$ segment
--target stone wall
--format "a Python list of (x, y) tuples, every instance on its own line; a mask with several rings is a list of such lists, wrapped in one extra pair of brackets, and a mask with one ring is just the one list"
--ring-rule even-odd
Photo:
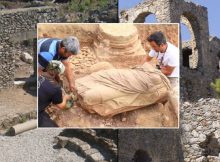
[(168, 162), (172, 161), (179, 162), (218, 162), (220, 159), (220, 133), (219, 128), (220, 124), (218, 118), (220, 114), (219, 110), (220, 101), (216, 99), (209, 99), (200, 99), (197, 103), (193, 103), (185, 102), (181, 104), (181, 121), (180, 119), (181, 127), (179, 130), (157, 130), (153, 129), (143, 130), (138, 129), (136, 130), (119, 130), (118, 141), (118, 153), (120, 162), (132, 162), (132, 158), (134, 158), (134, 155), (137, 150), (142, 150), (146, 151), (153, 162)]
[[(191, 48), (192, 52), (191, 56), (190, 56), (194, 63), (193, 66), (187, 68), (183, 68), (183, 54), (180, 55), (181, 67), (181, 87), (186, 90), (187, 85), (184, 84), (188, 82), (193, 83), (192, 87), (194, 93), (183, 92), (183, 94), (189, 94), (183, 97), (189, 99), (194, 99), (197, 94), (201, 96), (205, 97), (213, 95), (210, 88), (209, 83), (218, 76), (219, 76), (219, 72), (216, 71), (216, 66), (219, 64), (215, 62), (218, 61), (215, 50), (210, 49), (215, 48), (219, 46), (216, 38), (210, 43), (209, 38), (208, 15), (207, 8), (190, 2), (175, 0), (146, 0), (139, 4), (133, 8), (126, 10), (120, 11), (120, 22), (137, 22), (142, 23), (145, 21), (145, 17), (153, 13), (156, 17), (158, 23), (179, 23), (181, 22), (187, 26), (191, 32), (192, 37), (191, 44)], [(193, 77), (193, 75), (200, 76), (199, 82), (197, 77)], [(215, 45), (215, 47), (212, 46)]]
[(132, 162), (132, 158), (133, 158), (136, 151), (139, 150), (143, 150), (147, 151), (149, 155), (152, 160), (152, 162), (183, 162), (183, 153), (181, 149), (181, 144), (180, 139), (179, 132), (175, 130), (159, 130), (153, 129), (143, 130), (137, 129), (139, 130), (119, 130), (118, 141), (119, 141), (118, 146), (118, 150), (119, 160), (117, 161), (124, 162)]
[(196, 103), (192, 103), (186, 102), (182, 103), (181, 108), (182, 106), (181, 113), (181, 128), (182, 132), (181, 136), (183, 145), (184, 155), (184, 162), (218, 162), (220, 159), (220, 133), (219, 126), (220, 128), (220, 123), (218, 119), (220, 115), (219, 108), (220, 100), (216, 99), (211, 99), (201, 99)]
[[(219, 55), (220, 51), (220, 40), (216, 37), (210, 37), (209, 40), (209, 53), (210, 54), (205, 57), (209, 57), (211, 62), (212, 62), (212, 67), (209, 73), (203, 71), (192, 67), (197, 67), (197, 60), (193, 52), (193, 48), (192, 44), (195, 43), (190, 41), (186, 42), (182, 42), (182, 53), (185, 57), (184, 59), (184, 56), (182, 61), (183, 65), (181, 68), (181, 98), (184, 100), (195, 100), (201, 98), (201, 97), (214, 96), (214, 92), (210, 87), (210, 82), (217, 78), (219, 78), (220, 75), (219, 64), (220, 59), (218, 55)], [(200, 85), (205, 85), (204, 89), (203, 87), (202, 89)], [(187, 56), (190, 52), (190, 56), (187, 58)], [(188, 63), (189, 67), (186, 67)], [(189, 62), (187, 62), (187, 59), (188, 59)]]
[(216, 37), (210, 37), (209, 42), (209, 50), (211, 61), (213, 65), (212, 74), (214, 77), (215, 78), (220, 77), (220, 66), (219, 68), (220, 64), (219, 65), (220, 61), (220, 39)]
[[(0, 74), (0, 88), (12, 86), (13, 85), (14, 71), (13, 61), (14, 57), (12, 53), (10, 52), (11, 44), (8, 43), (10, 42), (1, 42), (0, 47), (0, 54), (1, 58), (0, 69), (1, 69)], [(5, 49), (10, 49), (7, 51), (5, 51)]]
[(198, 52), (195, 52), (198, 50), (195, 50), (195, 41), (193, 40), (189, 40), (191, 41), (186, 41), (182, 42), (182, 58), (181, 62), (183, 67), (187, 67), (189, 69), (196, 69), (198, 64)]
[(19, 9), (9, 10), (4, 10), (0, 11), (0, 58), (1, 56), (0, 63), (0, 89), (10, 87), (13, 85), (14, 77), (15, 62), (14, 58), (16, 54), (16, 44), (21, 42), (25, 40), (33, 39), (37, 37), (36, 31), (37, 23), (44, 22), (59, 22), (60, 18), (58, 13), (59, 9), (58, 8), (44, 7), (40, 7), (38, 8)]

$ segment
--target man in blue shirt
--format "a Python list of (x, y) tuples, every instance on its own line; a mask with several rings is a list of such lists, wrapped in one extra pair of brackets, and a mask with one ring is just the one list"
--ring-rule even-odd
[(45, 69), (44, 67), (47, 67), (48, 63), (52, 60), (57, 60), (61, 61), (64, 65), (66, 70), (65, 71), (65, 75), (68, 81), (70, 91), (74, 91), (75, 87), (74, 79), (73, 78), (73, 73), (71, 69), (71, 64), (68, 60), (68, 57), (78, 54), (80, 50), (80, 45), (78, 39), (75, 37), (71, 36), (71, 37), (64, 38), (63, 40), (54, 38), (47, 38), (39, 39), (38, 42), (38, 46), (37, 50), (38, 56), (38, 72), (39, 76)]

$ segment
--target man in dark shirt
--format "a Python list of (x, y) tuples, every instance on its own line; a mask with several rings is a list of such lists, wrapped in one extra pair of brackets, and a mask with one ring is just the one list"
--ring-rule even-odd
[(75, 37), (71, 36), (63, 39), (49, 38), (45, 38), (39, 39), (37, 43), (38, 45), (37, 49), (38, 57), (38, 74), (40, 75), (45, 68), (51, 60), (56, 60), (61, 61), (64, 65), (66, 70), (65, 71), (65, 75), (68, 81), (70, 91), (74, 91), (75, 86), (73, 77), (73, 73), (71, 69), (71, 62), (68, 61), (68, 58), (73, 55), (77, 55), (79, 53), (80, 49), (80, 45), (78, 39)]
[(61, 88), (57, 82), (56, 82), (54, 77), (59, 74), (61, 74), (65, 71), (65, 67), (60, 61), (56, 61), (55, 60), (51, 61), (46, 69), (46, 71), (48, 72), (44, 73), (38, 77), (38, 126), (41, 127), (57, 127), (57, 124), (53, 121), (51, 120), (49, 116), (45, 111), (47, 107), (51, 104), (52, 104), (61, 109), (65, 109), (67, 101), (71, 99), (71, 96), (67, 95), (62, 96), (62, 92)]

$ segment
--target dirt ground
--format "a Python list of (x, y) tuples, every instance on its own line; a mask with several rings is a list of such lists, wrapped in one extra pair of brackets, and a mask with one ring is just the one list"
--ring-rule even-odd
[(36, 109), (36, 97), (31, 94), (27, 92), (22, 88), (18, 88), (14, 87), (9, 89), (0, 91), (0, 119), (1, 119), (13, 114), (26, 113)]
[[(51, 110), (51, 116), (57, 123), (60, 127), (91, 128), (102, 128), (121, 127), (125, 128), (134, 127), (138, 128), (145, 127), (143, 128), (158, 127), (178, 127), (178, 119), (172, 109), (167, 108), (162, 104), (157, 104), (132, 111), (120, 114), (110, 118), (106, 118), (102, 117), (97, 114), (91, 114), (86, 110), (79, 106), (79, 104), (75, 103), (74, 107), (68, 110), (57, 110), (54, 106)], [(75, 79), (82, 77), (90, 73), (90, 66), (99, 61), (95, 60), (93, 50), (89, 46), (83, 46), (80, 55), (72, 58), (71, 61), (73, 64), (73, 70)], [(175, 85), (174, 96), (177, 97), (178, 86)], [(94, 60), (83, 59), (89, 54)], [(67, 89), (67, 84), (64, 84), (64, 88)], [(63, 82), (66, 83), (66, 81)]]
[[(173, 119), (172, 120), (173, 116), (172, 112), (167, 112), (170, 113), (164, 119), (163, 106), (160, 104), (150, 106), (146, 107), (136, 110), (120, 114), (117, 115), (111, 118), (105, 118), (100, 116), (96, 114), (91, 114), (82, 108), (75, 106), (69, 110), (64, 111), (60, 111), (58, 115), (57, 122), (60, 127), (74, 127), (87, 128), (91, 127), (96, 128), (100, 128), (117, 127), (121, 128), (121, 127), (125, 128), (134, 127), (138, 128), (145, 127), (143, 128), (158, 127), (178, 127), (178, 121), (177, 119)], [(166, 118), (170, 118), (167, 120)]]
[[(26, 85), (22, 86), (15, 86), (8, 89), (4, 89), (0, 90), (0, 126), (4, 120), (8, 119), (12, 119), (18, 114), (26, 114), (31, 112), (37, 109), (36, 104), (37, 106), (37, 100), (36, 95), (37, 97), (37, 91), (36, 86), (32, 85)], [(29, 80), (31, 75), (33, 74), (33, 69), (32, 65), (26, 63), (20, 60), (18, 54), (15, 59), (15, 81), (22, 81)]]

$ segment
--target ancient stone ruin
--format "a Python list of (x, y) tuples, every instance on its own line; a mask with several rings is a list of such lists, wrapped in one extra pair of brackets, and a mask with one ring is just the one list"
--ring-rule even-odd
[(212, 96), (213, 94), (209, 86), (211, 81), (219, 76), (219, 59), (218, 55), (220, 46), (220, 40), (215, 37), (209, 37), (208, 15), (207, 8), (193, 3), (182, 0), (145, 0), (133, 8), (126, 10), (120, 11), (120, 22), (128, 22), (143, 23), (148, 15), (154, 14), (156, 18), (158, 23), (183, 23), (188, 27), (191, 32), (192, 38), (188, 43), (182, 43), (181, 60), (181, 99), (194, 99), (207, 96)]
[[(13, 10), (4, 10), (0, 11), (0, 40), (1, 38), (0, 45), (0, 53), (1, 59), (0, 70), (1, 68), (0, 75), (0, 89), (5, 88), (7, 88), (13, 86), (14, 82), (15, 70), (15, 55), (17, 55), (17, 45), (26, 40), (30, 40), (31, 39), (35, 41), (31, 41), (36, 43), (36, 40), (37, 36), (36, 31), (37, 23), (44, 22), (58, 22), (59, 20), (58, 16), (58, 12), (56, 8), (48, 7), (42, 7), (38, 8), (17, 9)], [(36, 65), (36, 58), (34, 64)], [(36, 44), (32, 45), (36, 47)], [(35, 66), (35, 70), (36, 72), (36, 68)]]
[(181, 138), (183, 146), (184, 154), (184, 160), (186, 162), (195, 160), (199, 162), (218, 162), (220, 159), (219, 155), (220, 151), (220, 133), (219, 129), (220, 125), (218, 117), (219, 118), (220, 114), (219, 109), (220, 101), (217, 99), (201, 99), (196, 103), (192, 103), (186, 102), (182, 103), (181, 108), (181, 121), (180, 119), (182, 133)]
[[(178, 160), (188, 162), (192, 161), (199, 162), (215, 162), (219, 161), (219, 123), (218, 118), (220, 114), (218, 110), (220, 105), (219, 100), (207, 98), (208, 99), (202, 99), (208, 96), (213, 96), (213, 92), (210, 91), (210, 82), (219, 76), (219, 56), (220, 40), (216, 37), (209, 37), (208, 17), (208, 13), (205, 7), (190, 2), (174, 0), (147, 0), (130, 9), (126, 10), (120, 12), (120, 22), (144, 22), (146, 17), (151, 14), (156, 15), (157, 22), (164, 23), (184, 23), (189, 29), (191, 31), (192, 39), (186, 42), (182, 42), (180, 46), (182, 48), (181, 53), (181, 79), (180, 77), (181, 85), (181, 100), (194, 100), (201, 98), (194, 103), (186, 102), (181, 103), (181, 112), (180, 122), (181, 131), (176, 135), (181, 138), (182, 152), (185, 160)], [(153, 147), (149, 148), (151, 149), (142, 148), (136, 148), (146, 150), (151, 157), (153, 157), (150, 152)], [(131, 155), (122, 154), (122, 159), (127, 158), (131, 159)], [(169, 136), (173, 136), (171, 132), (167, 132)], [(138, 134), (138, 130), (134, 133)], [(138, 135), (138, 137), (142, 135)]]

